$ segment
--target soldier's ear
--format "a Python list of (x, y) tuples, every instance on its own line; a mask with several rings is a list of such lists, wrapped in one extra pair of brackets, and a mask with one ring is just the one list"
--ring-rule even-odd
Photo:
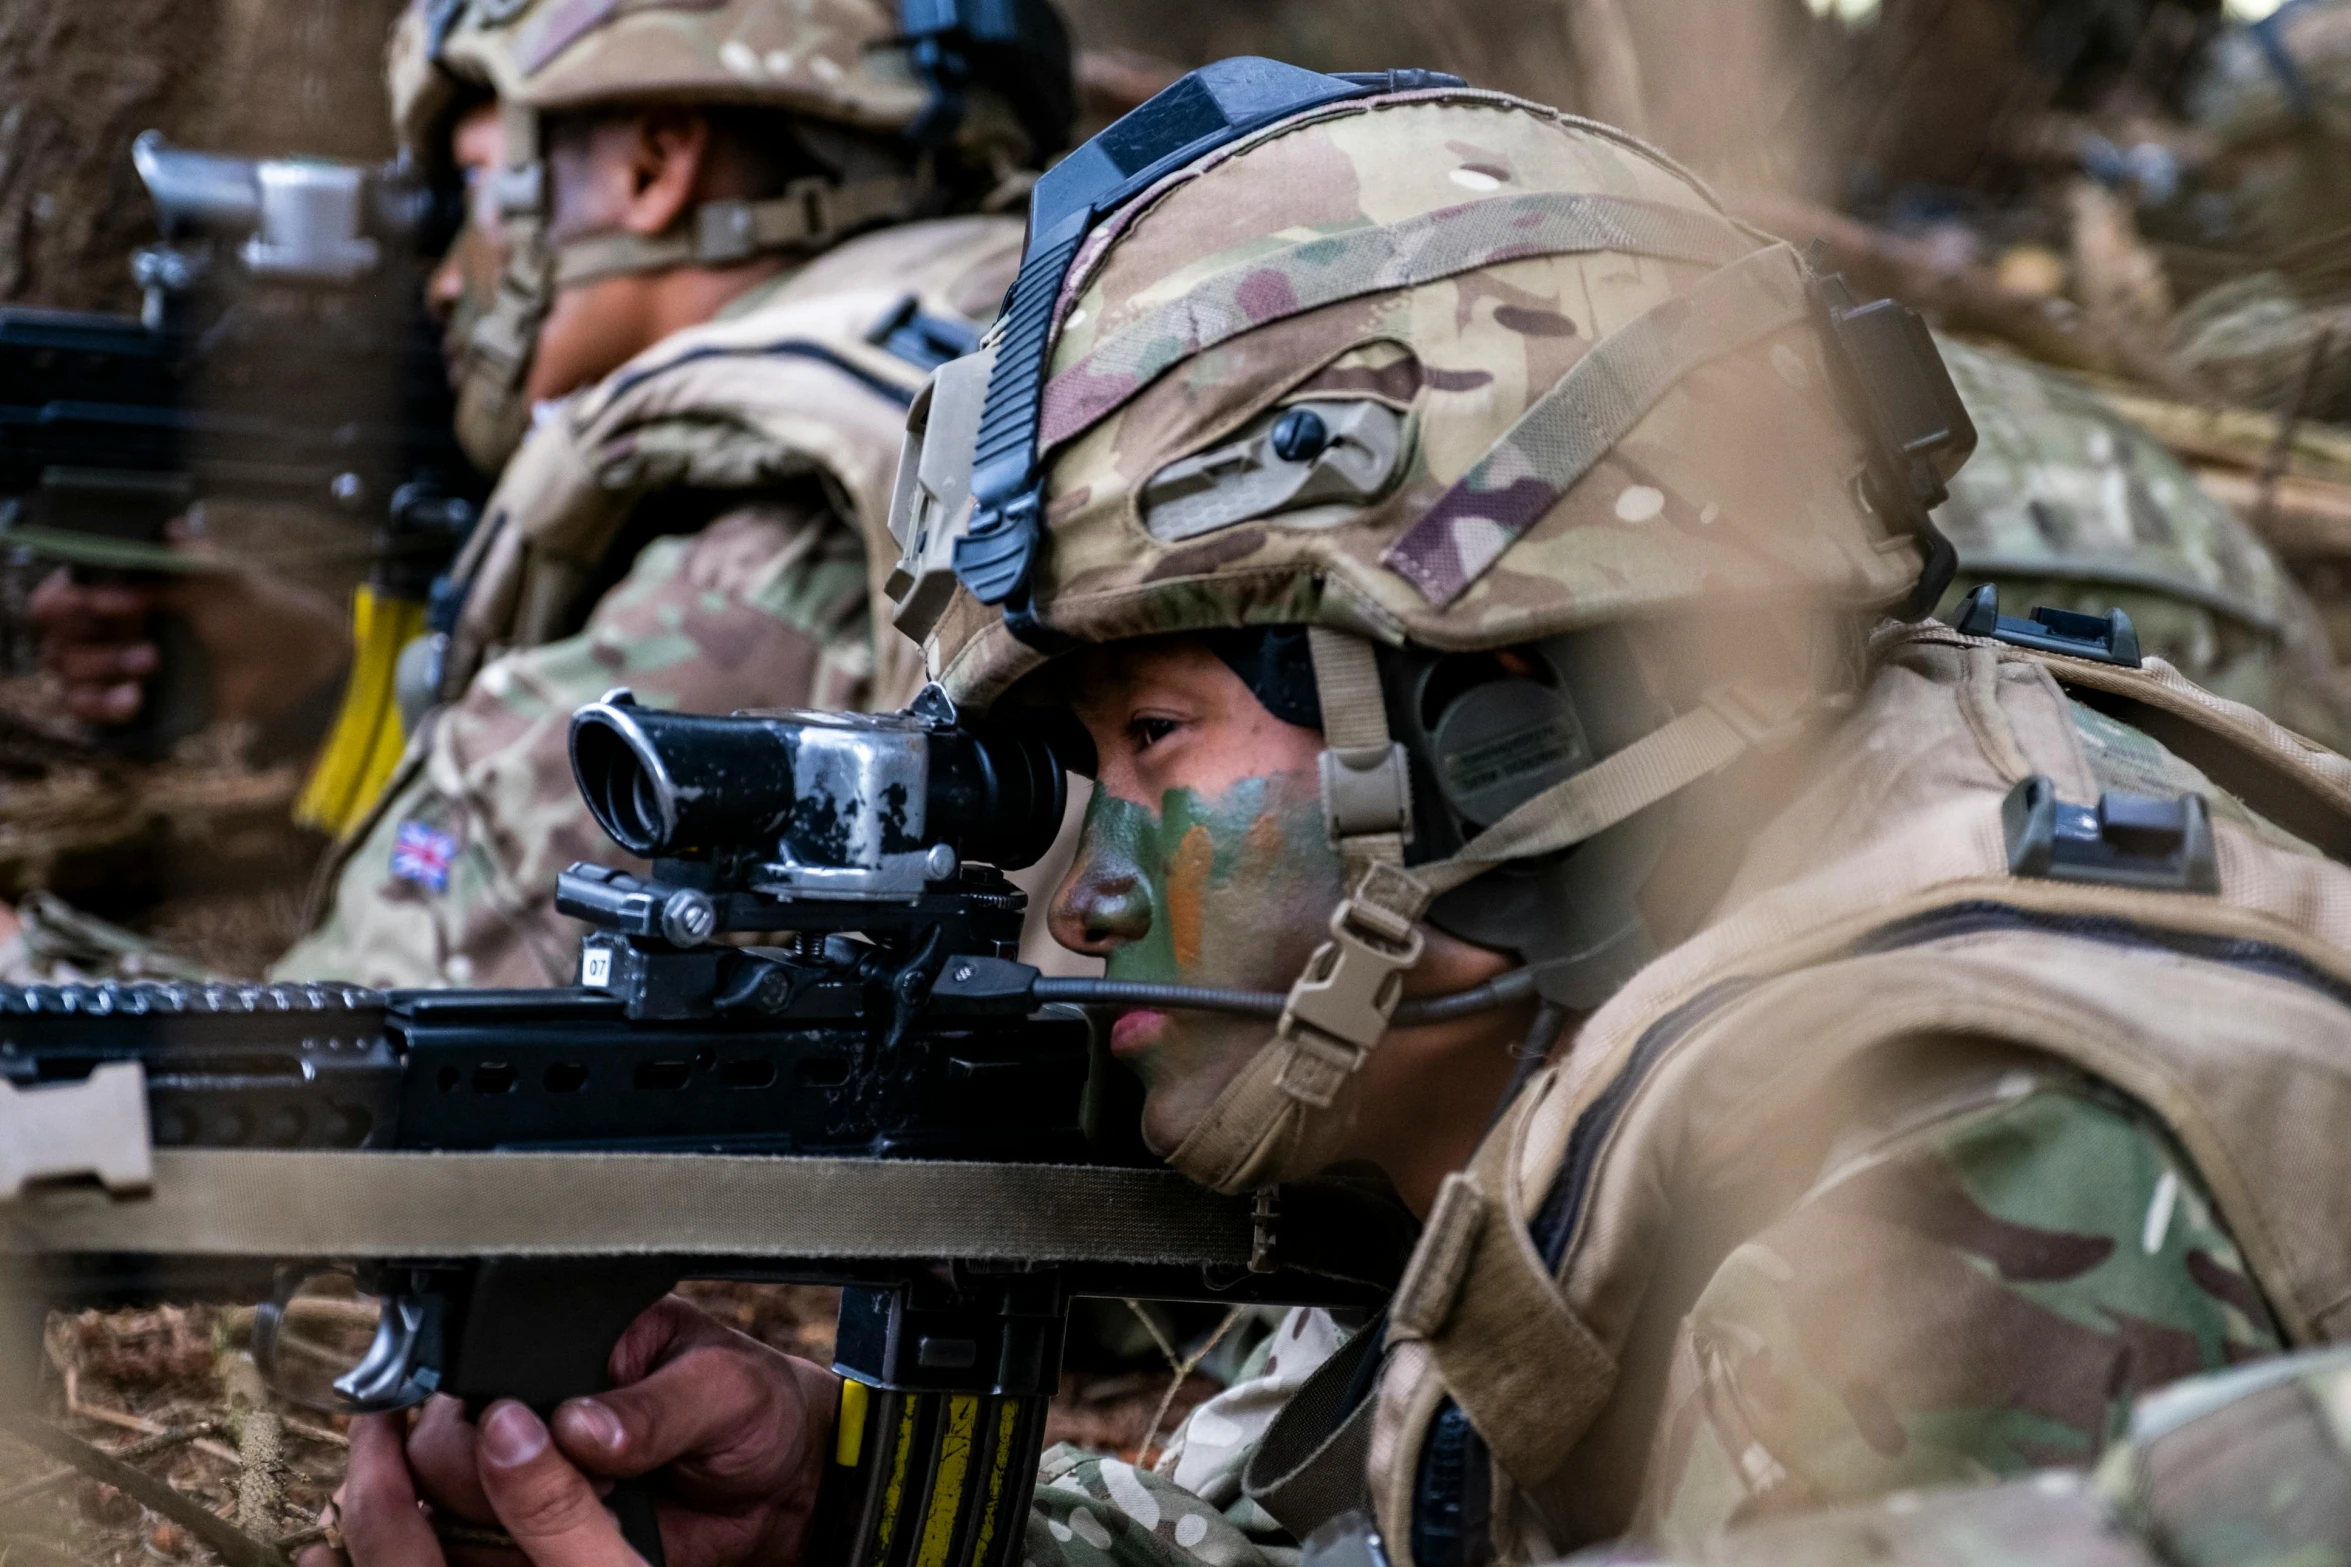
[(635, 116), (636, 135), (629, 142), (628, 196), (620, 221), (627, 231), (651, 236), (664, 233), (683, 221), (700, 199), (711, 158), (713, 136), (710, 118), (694, 108), (665, 106), (646, 109)]

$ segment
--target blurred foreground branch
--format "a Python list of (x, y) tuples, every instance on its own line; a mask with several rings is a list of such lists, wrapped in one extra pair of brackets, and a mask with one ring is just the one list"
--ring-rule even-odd
[(1653, 135), (1636, 39), (1622, 0), (1565, 0), (1570, 38), (1579, 64), (1579, 103), (1583, 113), (1642, 137)]
[(2061, 297), (2006, 287), (1993, 269), (1934, 241), (1884, 230), (1820, 206), (1784, 196), (1745, 195), (1730, 202), (1737, 215), (1802, 247), (1820, 240), (1830, 269), (1847, 273), (1862, 294), (1891, 294), (1954, 330), (1998, 337), (2049, 364), (2141, 382), (2181, 402), (2206, 403), (2205, 392), (2156, 346), (2115, 316), (2097, 317)]
[(40, 1421), (11, 1419), (5, 1427), (11, 1435), (88, 1476), (117, 1489), (150, 1510), (177, 1524), (218, 1554), (227, 1567), (289, 1567), (287, 1556), (273, 1545), (261, 1542), (164, 1482), (94, 1446)]

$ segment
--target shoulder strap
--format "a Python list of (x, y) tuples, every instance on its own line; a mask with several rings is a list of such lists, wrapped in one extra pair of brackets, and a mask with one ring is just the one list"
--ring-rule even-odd
[(2039, 662), (2077, 701), (2139, 729), (2205, 774), (2256, 812), (2340, 862), (2351, 863), (2351, 762), (2299, 738), (2253, 709), (2201, 690), (2166, 662), (2151, 659), (2137, 670), (2007, 647), (2002, 656)]
[(1381, 1322), (1364, 1327), (1311, 1375), (1278, 1414), (1243, 1472), (1242, 1489), (1296, 1539), (1304, 1540), (1321, 1525), (1347, 1511), (1366, 1509), (1369, 1442), (1377, 1401), (1370, 1397), (1385, 1331)]

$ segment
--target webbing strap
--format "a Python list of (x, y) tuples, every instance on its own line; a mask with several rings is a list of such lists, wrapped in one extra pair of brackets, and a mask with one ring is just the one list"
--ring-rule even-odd
[(733, 199), (708, 202), (696, 208), (689, 221), (664, 234), (651, 236), (619, 231), (585, 236), (557, 247), (556, 287), (567, 288), (618, 275), (659, 271), (685, 265), (726, 266), (769, 251), (798, 247), (822, 248), (848, 232), (909, 209), (915, 193), (913, 182), (902, 178), (878, 178), (840, 183), (813, 175), (791, 183), (782, 196), (756, 201)]
[(1523, 802), (1445, 861), (1414, 867), (1410, 873), (1437, 894), (1449, 890), (1506, 861), (1541, 856), (1582, 842), (1733, 763), (1748, 752), (1793, 737), (1811, 718), (1818, 704), (1804, 696), (1749, 687), (1723, 687), (1708, 694), (1699, 705), (1597, 763)]
[(1446, 1389), (1506, 1472), (1522, 1485), (1538, 1485), (1556, 1470), (1614, 1391), (1618, 1372), (1615, 1357), (1569, 1305), (1546, 1262), (1529, 1238), (1522, 1173), (1538, 1105), (1559, 1088), (1555, 1070), (1524, 1090), (1480, 1147), (1467, 1169), (1445, 1178), (1427, 1233), (1395, 1295), (1389, 1345), (1424, 1343)]
[(1324, 717), (1323, 798), (1332, 836), (1347, 860), (1350, 891), (1331, 916), (1329, 935), (1291, 986), (1273, 1038), (1224, 1089), (1169, 1159), (1176, 1168), (1218, 1191), (1238, 1191), (1301, 1171), (1326, 1145), (1343, 1093), (1387, 1031), (1406, 974), (1418, 963), (1426, 943), (1419, 922), (1436, 896), (1506, 861), (1543, 855), (1586, 840), (1756, 750), (1796, 734), (1817, 710), (1809, 696), (1741, 686), (1718, 689), (1690, 711), (1522, 804), (1446, 860), (1408, 868), (1402, 864), (1403, 835), (1411, 823), (1408, 790), (1383, 830), (1350, 834), (1349, 790), (1368, 800), (1392, 798), (1375, 780), (1391, 766), (1405, 778), (1402, 753), (1391, 743), (1373, 644), (1347, 633), (1312, 627), (1310, 641)]
[(1300, 1541), (1331, 1519), (1353, 1509), (1368, 1509), (1367, 1460), (1377, 1400), (1364, 1395), (1372, 1386), (1368, 1362), (1380, 1356), (1386, 1335), (1377, 1322), (1362, 1329), (1317, 1369), (1281, 1409), (1242, 1472), (1242, 1491)]
[(1363, 638), (1317, 626), (1309, 633), (1327, 745), (1321, 759), (1324, 808), (1331, 838), (1346, 859), (1348, 894), (1331, 916), (1329, 935), (1291, 986), (1269, 1053), (1274, 1059), (1263, 1084), (1244, 1090), (1247, 1073), (1210, 1110), (1211, 1122), (1233, 1116), (1244, 1141), (1261, 1143), (1274, 1119), (1328, 1110), (1386, 1032), (1406, 973), (1419, 961), (1425, 942), (1417, 924), (1437, 896), (1506, 861), (1536, 857), (1582, 842), (1800, 727), (1813, 707), (1804, 695), (1738, 687), (1719, 688), (1695, 707), (1596, 764), (1527, 800), (1446, 860), (1405, 868), (1401, 853), (1412, 824), (1409, 773), (1403, 749), (1391, 740), (1374, 647)]
[[(1401, 976), (1419, 961), (1424, 939), (1415, 926), (1428, 901), (1419, 884), (1400, 868), (1411, 820), (1409, 769), (1403, 748), (1391, 739), (1375, 647), (1361, 636), (1314, 626), (1308, 638), (1322, 711), (1325, 748), (1320, 759), (1322, 795), (1328, 833), (1345, 860), (1349, 895), (1332, 914), (1329, 936), (1291, 987), (1272, 1048), (1281, 1061), (1272, 1085), (1295, 1106), (1326, 1110), (1384, 1032), (1401, 991)], [(1252, 1118), (1269, 1114), (1267, 1105), (1244, 1107)]]
[(1374, 646), (1364, 638), (1316, 625), (1308, 629), (1309, 649), (1321, 708), (1322, 730), (1327, 745), (1340, 749), (1379, 749), (1389, 744), (1390, 732)]
[(1310, 627), (1308, 635), (1325, 740), (1321, 777), (1326, 823), (1331, 839), (1347, 859), (1351, 883), (1373, 862), (1399, 863), (1410, 822), (1410, 777), (1404, 754), (1391, 738), (1375, 649), (1363, 638), (1321, 627)]
[(959, 1258), (1246, 1267), (1253, 1251), (1250, 1205), (1211, 1195), (1169, 1170), (892, 1160), (597, 1153), (398, 1153), (165, 1149), (154, 1152), (152, 1196), (118, 1201), (91, 1189), (43, 1188), (0, 1208), (0, 1257), (87, 1254), (275, 1259), (660, 1256), (758, 1259)]
[(1066, 442), (1122, 406), (1166, 369), (1248, 331), (1345, 300), (1430, 283), (1468, 271), (1541, 255), (1612, 251), (1720, 267), (1752, 249), (1751, 242), (1720, 216), (1635, 198), (1585, 193), (1546, 192), (1491, 197), (1381, 225), (1372, 225), (1300, 241), (1220, 270), (1117, 332), (1047, 386), (1040, 427), (1040, 449)]
[(1809, 317), (1804, 268), (1793, 248), (1781, 243), (1752, 253), (1706, 277), (1687, 292), (1671, 296), (1595, 344), (1383, 557), (1382, 562), (1413, 582), (1432, 605), (1444, 607), (1457, 598), (1628, 434), (1669, 389), (1699, 366)]

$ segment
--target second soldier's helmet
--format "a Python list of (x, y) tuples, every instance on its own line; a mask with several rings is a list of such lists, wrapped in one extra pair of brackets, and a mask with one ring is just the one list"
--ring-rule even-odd
[[(1036, 166), (1065, 147), (1074, 106), (1069, 39), (1049, 0), (642, 0), (586, 5), (567, 0), (413, 0), (392, 33), (386, 67), (396, 127), (409, 154), (428, 169), (445, 159), (449, 127), (466, 107), (495, 102), (502, 123), (505, 166), (481, 197), (495, 206), (505, 267), (496, 292), (464, 326), (459, 429), (470, 453), (487, 468), (502, 464), (528, 424), (522, 392), (539, 327), (558, 289), (615, 274), (738, 261), (769, 251), (812, 252), (873, 223), (913, 216), (946, 203), (941, 181), (975, 172), (990, 181)], [(764, 199), (708, 202), (664, 236), (605, 233), (549, 244), (545, 130), (550, 116), (651, 102), (763, 108), (793, 115), (811, 157), (823, 169)]]
[[(900, 626), (927, 638), (934, 674), (960, 703), (1018, 705), (1023, 681), (1068, 647), (1187, 631), (1273, 627), (1310, 667), (1324, 738), (1324, 815), (1353, 883), (1274, 1038), (1174, 1157), (1190, 1174), (1231, 1190), (1306, 1170), (1418, 953), (1417, 920), (1519, 955), (1561, 1005), (1592, 1006), (1654, 952), (1637, 903), (1676, 795), (1701, 778), (1799, 729), (1852, 682), (1860, 627), (1887, 607), (1922, 612), (1950, 576), (1951, 552), (1927, 518), (1974, 435), (1922, 324), (1899, 306), (1861, 306), (1789, 248), (1730, 219), (1703, 185), (1659, 154), (1607, 128), (1419, 72), (1341, 79), (1244, 59), (1197, 72), (1076, 153), (1037, 185), (1025, 265), (989, 349), (944, 369), (913, 417), (898, 506)], [(1652, 679), (1638, 627), (1672, 622), (1749, 631), (1710, 685)]]

